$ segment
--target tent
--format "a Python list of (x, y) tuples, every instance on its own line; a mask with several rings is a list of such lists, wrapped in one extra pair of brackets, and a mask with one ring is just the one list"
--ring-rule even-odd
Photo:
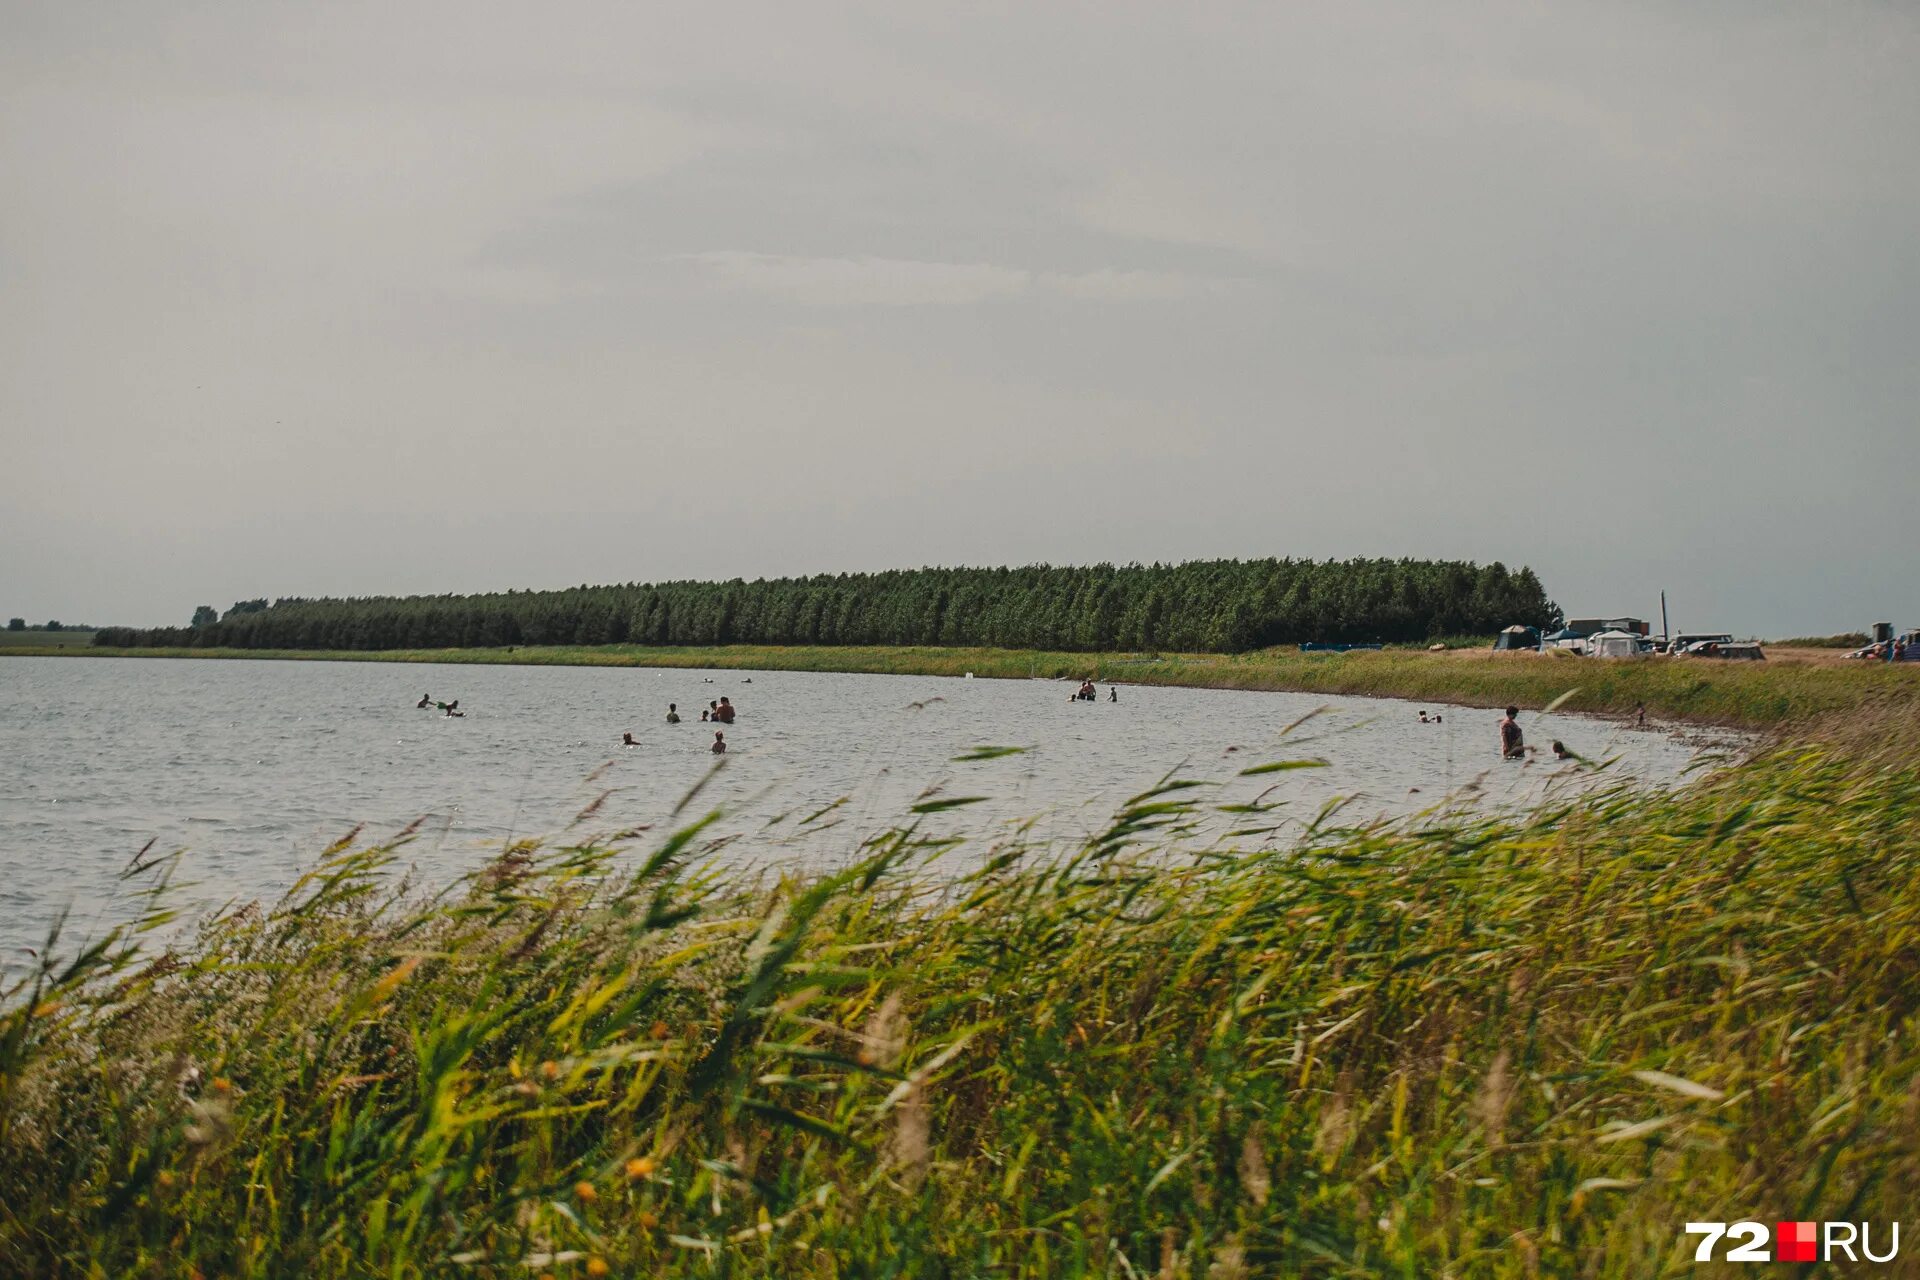
[(1580, 631), (1570, 628), (1563, 628), (1544, 636), (1542, 648), (1566, 649), (1577, 653), (1584, 652), (1586, 639), (1590, 633)]
[(1597, 633), (1587, 638), (1589, 656), (1608, 658), (1629, 658), (1639, 656), (1639, 637), (1631, 633), (1617, 630), (1610, 630)]
[(1515, 625), (1504, 629), (1495, 639), (1493, 646), (1495, 651), (1536, 650), (1540, 647), (1540, 633), (1537, 628)]

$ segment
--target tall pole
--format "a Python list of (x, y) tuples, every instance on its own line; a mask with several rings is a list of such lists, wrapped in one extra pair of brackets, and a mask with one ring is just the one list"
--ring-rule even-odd
[(1666, 594), (1664, 590), (1660, 591), (1662, 619), (1662, 639), (1671, 642), (1671, 633), (1669, 629), (1667, 610)]

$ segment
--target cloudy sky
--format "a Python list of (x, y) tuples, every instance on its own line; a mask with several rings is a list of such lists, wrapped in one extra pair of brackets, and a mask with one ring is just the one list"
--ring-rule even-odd
[(185, 623), (194, 606), (262, 595), (406, 593), (909, 566), (1255, 556), (1415, 555), (1531, 563), (1569, 611), (1656, 614), (1665, 586), (1678, 624), (1772, 635), (1920, 621), (1912, 508), (1920, 462), (1920, 8), (1895, 3), (1043, 5), (596, 5), (152, 3), (0, 5), (0, 614), (103, 623)]

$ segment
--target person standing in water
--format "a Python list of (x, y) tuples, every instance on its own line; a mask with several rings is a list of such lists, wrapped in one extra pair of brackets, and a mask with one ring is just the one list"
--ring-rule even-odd
[(710, 749), (713, 754), (724, 754), (728, 749), (722, 731), (715, 731), (715, 739)]
[(1112, 703), (1117, 703), (1118, 699), (1117, 694), (1117, 687), (1110, 687), (1110, 692), (1109, 701)]
[(1644, 701), (1637, 703), (1635, 710), (1636, 722), (1636, 727), (1644, 728), (1646, 721), (1646, 710)]
[(719, 701), (717, 709), (717, 718), (723, 723), (729, 724), (733, 723), (736, 713), (735, 709), (728, 698), (723, 696)]
[(681, 719), (677, 712), (677, 704), (670, 703), (666, 719), (667, 723), (672, 724), (677, 724), (681, 722)]
[(424, 693), (422, 697), (416, 705), (416, 709), (426, 709), (432, 706), (432, 701), (430, 695)]
[(1517, 720), (1518, 706), (1508, 706), (1505, 710), (1505, 718), (1499, 722), (1499, 729), (1502, 757), (1508, 759), (1524, 758), (1525, 753), (1523, 734)]

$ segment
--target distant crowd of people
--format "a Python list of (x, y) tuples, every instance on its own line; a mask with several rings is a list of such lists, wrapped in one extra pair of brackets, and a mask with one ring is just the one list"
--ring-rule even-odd
[[(1497, 725), (1499, 753), (1504, 760), (1523, 760), (1536, 749), (1526, 746), (1524, 732), (1518, 720), (1520, 708), (1509, 704)], [(733, 725), (738, 712), (728, 696), (709, 701), (699, 714), (702, 723)], [(447, 717), (464, 717), (458, 699), (444, 702), (434, 700), (430, 694), (424, 694), (415, 705), (416, 709), (438, 709)], [(1088, 677), (1069, 698), (1073, 701), (1099, 701), (1098, 689)], [(1556, 738), (1549, 746), (1556, 760), (1580, 759)], [(723, 754), (729, 749), (723, 731), (716, 729), (709, 749), (712, 754)], [(1419, 724), (1443, 724), (1443, 715), (1422, 709), (1417, 712)], [(665, 719), (670, 726), (683, 722), (676, 703), (669, 703)], [(1636, 705), (1632, 714), (1636, 726), (1645, 728), (1646, 708), (1642, 701)], [(637, 747), (643, 744), (629, 730), (622, 734), (623, 747)], [(1118, 703), (1118, 687), (1110, 687), (1107, 701)]]

